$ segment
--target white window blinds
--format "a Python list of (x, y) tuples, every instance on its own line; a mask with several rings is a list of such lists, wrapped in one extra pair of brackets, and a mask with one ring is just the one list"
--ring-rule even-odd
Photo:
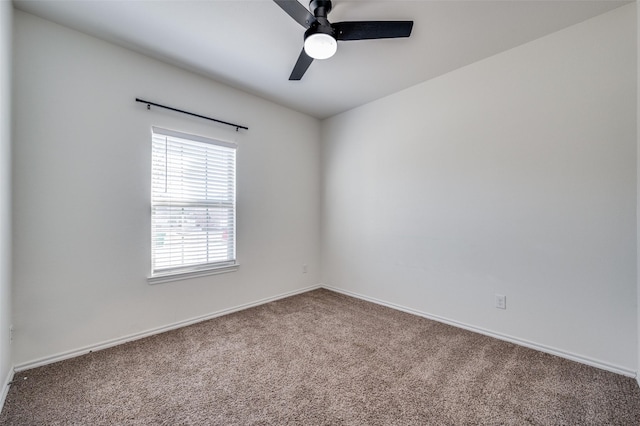
[(235, 144), (154, 127), (152, 127), (152, 276), (203, 270), (226, 266), (235, 264), (236, 148)]

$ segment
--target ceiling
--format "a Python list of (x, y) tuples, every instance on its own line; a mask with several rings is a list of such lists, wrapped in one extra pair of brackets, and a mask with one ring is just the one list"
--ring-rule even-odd
[(108, 0), (104, 1), (13, 0), (16, 8), (164, 61), (171, 63), (318, 118), (325, 118), (390, 94), (577, 23), (625, 4), (631, 1), (522, 0), (472, 1), (335, 0), (329, 18), (331, 22), (367, 20), (414, 20), (411, 38), (339, 42), (337, 54), (328, 60), (315, 60), (301, 81), (288, 81), (289, 76), (302, 47), (304, 29), (271, 0), (147, 1)]

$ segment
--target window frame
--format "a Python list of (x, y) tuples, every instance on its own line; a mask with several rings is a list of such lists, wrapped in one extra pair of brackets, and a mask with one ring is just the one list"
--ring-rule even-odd
[[(152, 126), (151, 131), (151, 203), (150, 207), (151, 227), (151, 272), (146, 281), (152, 284), (236, 271), (238, 266), (236, 251), (237, 237), (236, 233), (237, 225), (236, 219), (237, 213), (237, 144), (208, 137)], [(156, 246), (162, 225), (157, 224), (156, 208), (164, 208), (168, 211), (180, 207), (194, 211), (204, 208), (207, 213), (206, 225), (207, 229), (211, 225), (210, 208), (221, 208), (224, 216), (225, 208), (230, 209), (232, 225), (226, 237), (231, 239), (226, 246), (227, 251), (232, 250), (228, 260), (198, 263), (189, 263), (173, 266), (157, 267), (156, 262), (159, 257)], [(185, 141), (189, 144), (197, 144), (203, 152), (210, 149), (207, 144), (221, 149), (213, 155), (222, 157), (232, 155), (232, 172), (225, 172), (223, 166), (214, 170), (229, 173), (224, 179), (230, 181), (231, 191), (224, 192), (221, 200), (216, 201), (215, 197), (197, 198), (190, 200), (181, 192), (165, 197), (159, 197), (155, 187), (157, 168), (155, 164), (158, 160), (159, 153), (154, 148), (157, 138), (165, 137), (165, 144), (169, 144), (169, 138)], [(188, 155), (184, 155), (185, 145), (182, 145), (183, 150), (180, 155), (190, 161), (202, 161), (202, 157), (192, 153)], [(207, 171), (202, 174), (203, 178), (202, 187), (197, 187), (201, 191), (207, 189), (208, 181), (211, 175)], [(210, 253), (209, 242), (210, 235), (206, 232), (206, 248), (202, 253), (208, 257)], [(185, 165), (178, 168), (182, 175), (189, 172), (189, 167)], [(175, 244), (183, 253), (189, 244), (179, 244)], [(185, 214), (172, 213), (168, 216), (182, 217), (180, 222), (184, 221)], [(167, 145), (165, 145), (164, 162), (168, 163)], [(176, 232), (189, 234), (179, 226)], [(169, 165), (165, 165), (165, 181), (168, 171)], [(234, 154), (223, 153), (230, 149)], [(202, 236), (201, 231), (194, 234)], [(165, 183), (165, 192), (167, 187)], [(171, 263), (172, 259), (167, 262)]]

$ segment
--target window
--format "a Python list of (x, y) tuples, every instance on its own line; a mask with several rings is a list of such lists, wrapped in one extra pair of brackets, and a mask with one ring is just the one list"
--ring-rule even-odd
[(152, 275), (150, 282), (156, 277), (174, 276), (178, 274), (195, 275), (204, 271), (213, 272), (236, 265), (235, 248), (235, 221), (236, 213), (235, 192), (236, 144), (154, 127), (152, 131)]

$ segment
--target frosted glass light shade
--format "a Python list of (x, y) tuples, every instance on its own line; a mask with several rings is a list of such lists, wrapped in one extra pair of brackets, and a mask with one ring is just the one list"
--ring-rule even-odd
[(337, 50), (337, 41), (330, 35), (322, 33), (314, 33), (305, 38), (304, 49), (309, 56), (315, 59), (325, 59), (329, 58), (335, 54)]

